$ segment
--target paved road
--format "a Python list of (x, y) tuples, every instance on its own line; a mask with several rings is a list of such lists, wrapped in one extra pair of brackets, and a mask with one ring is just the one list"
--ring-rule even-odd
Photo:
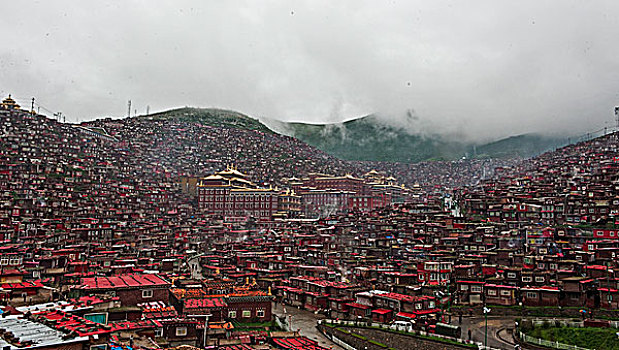
[[(317, 314), (288, 305), (284, 306), (280, 303), (273, 305), (273, 313), (279, 316), (286, 315), (292, 315), (292, 328), (300, 330), (300, 334), (316, 341), (322, 346), (336, 350), (342, 350), (342, 348), (332, 342), (319, 332), (316, 328), (316, 324), (317, 320), (326, 318), (323, 315)], [(511, 340), (511, 335), (506, 330), (513, 329), (514, 325), (515, 316), (488, 316), (488, 346), (499, 349), (505, 349), (510, 350), (514, 349), (514, 344)], [(454, 316), (450, 324), (462, 326), (462, 339), (468, 339), (468, 330), (471, 329), (472, 340), (476, 342), (484, 342), (485, 328), (485, 320), (483, 316), (463, 317), (462, 324), (458, 324), (458, 317)], [(284, 314), (284, 307), (286, 312)]]
[[(273, 313), (279, 316), (286, 315), (292, 315), (292, 325), (293, 329), (300, 330), (300, 334), (318, 342), (320, 346), (337, 350), (342, 350), (342, 348), (335, 344), (319, 332), (316, 327), (317, 320), (326, 318), (320, 314), (317, 315), (311, 312), (305, 310), (301, 310), (295, 307), (289, 305), (283, 306), (280, 302), (277, 305), (273, 304)], [(286, 309), (286, 313), (284, 313), (284, 308)]]
[[(516, 317), (500, 316), (488, 316), (488, 346), (500, 349), (506, 349), (510, 350), (514, 348), (514, 343), (511, 339), (511, 334), (509, 334), (507, 330), (514, 328), (514, 322)], [(468, 330), (471, 329), (472, 341), (484, 343), (485, 334), (485, 320), (483, 316), (476, 316), (474, 317), (464, 317), (460, 326), (462, 327), (462, 339), (468, 339)], [(451, 324), (458, 325), (458, 318), (453, 316)]]

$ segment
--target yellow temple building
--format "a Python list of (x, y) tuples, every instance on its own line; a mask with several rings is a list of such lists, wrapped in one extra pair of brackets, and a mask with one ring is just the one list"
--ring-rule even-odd
[(20, 108), (20, 106), (16, 103), (14, 99), (12, 99), (10, 94), (9, 93), (8, 97), (3, 100), (1, 104), (0, 102), (0, 109), (5, 110), (19, 110)]

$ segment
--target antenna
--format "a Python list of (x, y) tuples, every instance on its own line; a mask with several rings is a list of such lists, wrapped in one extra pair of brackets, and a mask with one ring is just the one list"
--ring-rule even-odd
[(146, 115), (149, 115), (150, 110), (150, 106), (148, 105), (147, 104), (146, 111)]
[(131, 106), (131, 100), (128, 100), (128, 110), (127, 117), (130, 118)]
[(619, 106), (615, 106), (614, 109), (615, 119), (616, 123), (616, 127), (615, 132), (619, 132)]
[(31, 114), (35, 114), (34, 109), (35, 98), (33, 97), (32, 96), (31, 105)]

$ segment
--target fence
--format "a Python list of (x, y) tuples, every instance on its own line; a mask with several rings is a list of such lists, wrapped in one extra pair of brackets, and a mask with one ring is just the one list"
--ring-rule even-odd
[(559, 325), (563, 327), (567, 327), (580, 328), (584, 327), (584, 323), (581, 321), (570, 321), (554, 319), (530, 319), (533, 325), (538, 326), (544, 325), (545, 323), (549, 323), (552, 325)]
[[(560, 325), (564, 327), (583, 328), (584, 326), (584, 321), (570, 321), (555, 319), (539, 319), (541, 318), (533, 319), (527, 318), (534, 324), (532, 325), (539, 326), (545, 324), (543, 323), (548, 323), (556, 325)], [(619, 329), (619, 321), (609, 321), (610, 327)]]
[(278, 327), (286, 331), (292, 331), (290, 327), (289, 323), (286, 317), (283, 317), (281, 318), (277, 316), (275, 316), (275, 322), (277, 326)]
[(533, 345), (538, 345), (550, 348), (568, 350), (589, 350), (591, 349), (580, 347), (573, 345), (564, 344), (560, 343), (532, 337), (525, 334), (520, 331), (517, 331), (517, 334), (520, 340), (526, 343), (535, 344)]
[(357, 350), (356, 348), (350, 345), (339, 338), (333, 334), (323, 333), (323, 335), (341, 347), (346, 350)]
[[(359, 328), (370, 327), (390, 331), (404, 332), (413, 336), (418, 335), (444, 339), (456, 342), (464, 345), (473, 344), (462, 339), (439, 334), (424, 332), (426, 331), (417, 330), (414, 332), (405, 331), (401, 326), (380, 323), (359, 321), (338, 320), (326, 319), (324, 320), (318, 320), (318, 325), (323, 323), (331, 325), (337, 325), (353, 327), (361, 327)], [(494, 348), (483, 346), (482, 343), (475, 343), (480, 350), (500, 350)]]

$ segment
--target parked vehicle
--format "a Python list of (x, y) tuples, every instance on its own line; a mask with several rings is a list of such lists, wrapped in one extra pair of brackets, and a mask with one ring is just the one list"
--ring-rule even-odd
[(392, 324), (394, 325), (396, 330), (400, 331), (411, 332), (413, 331), (413, 325), (411, 322), (407, 321), (396, 321)]

